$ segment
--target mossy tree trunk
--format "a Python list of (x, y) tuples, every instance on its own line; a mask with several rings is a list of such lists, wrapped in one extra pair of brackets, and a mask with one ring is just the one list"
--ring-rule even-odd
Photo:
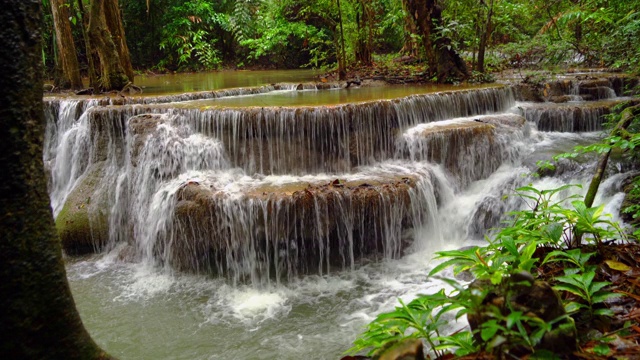
[(3, 171), (0, 177), (0, 290), (0, 359), (104, 359), (109, 358), (93, 341), (84, 328), (74, 303), (66, 277), (59, 240), (55, 228), (47, 191), (42, 157), (43, 149), (44, 122), (42, 101), (41, 16), (41, 0), (5, 0), (0, 15), (0, 42), (3, 47), (0, 58), (0, 167)]
[(120, 62), (127, 76), (132, 83), (134, 80), (134, 71), (131, 62), (129, 50), (126, 41), (122, 18), (118, 0), (107, 0), (104, 5), (106, 23), (115, 45), (119, 56)]
[(442, 22), (442, 8), (437, 0), (403, 0), (405, 3), (405, 7), (419, 31), (418, 32), (422, 39), (427, 61), (429, 64), (429, 74), (435, 77), (439, 83), (449, 82), (463, 80), (469, 78), (469, 71), (466, 64), (453, 48), (451, 40), (447, 37), (443, 36), (437, 28)]
[(121, 60), (111, 33), (107, 25), (105, 14), (105, 2), (114, 0), (91, 0), (90, 17), (88, 31), (89, 36), (92, 47), (96, 50), (99, 56), (101, 69), (100, 81), (100, 86), (102, 91), (116, 90), (120, 90), (126, 86), (130, 81), (121, 62)]
[(51, 4), (52, 14), (56, 36), (56, 43), (58, 50), (58, 58), (61, 65), (62, 72), (62, 76), (60, 80), (56, 85), (65, 88), (70, 88), (75, 90), (82, 89), (83, 85), (80, 73), (76, 50), (71, 30), (70, 20), (70, 3), (66, 0), (51, 0)]
[(82, 34), (85, 45), (85, 50), (87, 55), (88, 67), (89, 82), (90, 86), (96, 91), (100, 90), (99, 89), (98, 75), (96, 63), (99, 63), (98, 57), (93, 49), (88, 32), (89, 23), (87, 14), (86, 14), (83, 3), (83, 0), (77, 0), (77, 16), (81, 22), (81, 26)]

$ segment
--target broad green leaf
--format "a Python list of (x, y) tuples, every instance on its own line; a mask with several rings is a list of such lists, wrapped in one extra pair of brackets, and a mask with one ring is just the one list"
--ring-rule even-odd
[(583, 290), (580, 288), (575, 286), (564, 284), (559, 284), (552, 287), (556, 290), (561, 291), (566, 291), (578, 296), (582, 298), (585, 298), (585, 294)]
[(597, 292), (599, 293), (595, 293), (592, 297), (592, 303), (597, 304), (597, 303), (601, 303), (611, 299), (617, 298), (622, 296), (622, 294), (609, 292)]

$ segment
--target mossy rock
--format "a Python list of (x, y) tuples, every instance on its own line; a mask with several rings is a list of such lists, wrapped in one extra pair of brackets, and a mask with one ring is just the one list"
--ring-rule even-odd
[(80, 255), (99, 251), (106, 245), (109, 235), (109, 229), (108, 208), (103, 201), (99, 201), (95, 195), (98, 185), (104, 174), (104, 163), (98, 163), (91, 167), (68, 197), (62, 209), (56, 219), (56, 228), (60, 237), (64, 251), (70, 255)]

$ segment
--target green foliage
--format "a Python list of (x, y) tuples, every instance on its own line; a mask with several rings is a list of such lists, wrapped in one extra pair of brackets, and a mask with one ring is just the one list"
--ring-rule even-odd
[[(596, 268), (587, 263), (594, 253), (584, 253), (579, 249), (564, 250), (564, 245), (570, 245), (572, 236), (579, 233), (598, 243), (604, 240), (623, 237), (621, 228), (602, 214), (603, 207), (588, 208), (568, 191), (576, 186), (566, 185), (555, 189), (541, 190), (528, 186), (517, 189), (516, 194), (526, 203), (527, 209), (511, 213), (509, 225), (499, 230), (493, 239), (487, 239), (488, 245), (438, 252), (436, 258), (444, 260), (428, 274), (433, 277), (450, 268), (455, 276), (465, 271), (471, 273), (477, 281), (490, 283), (503, 294), (510, 294), (516, 286), (530, 286), (529, 280), (514, 282), (506, 279), (521, 279), (523, 274), (536, 273), (535, 269), (546, 263), (561, 261), (573, 266), (566, 269), (564, 275), (557, 278), (557, 283), (554, 288), (573, 297), (564, 307), (573, 315), (576, 311), (585, 311), (591, 316), (602, 316), (611, 315), (611, 311), (599, 305), (617, 295), (605, 289), (610, 283), (594, 281)], [(489, 287), (465, 286), (447, 277), (437, 277), (453, 289), (448, 293), (443, 290), (431, 295), (421, 295), (407, 305), (403, 303), (392, 312), (380, 314), (357, 339), (349, 352), (353, 354), (368, 348), (370, 355), (387, 342), (407, 338), (420, 338), (426, 341), (437, 357), (450, 350), (459, 356), (469, 354), (481, 349), (497, 354), (516, 348), (527, 348), (534, 358), (553, 358), (534, 350), (546, 333), (574, 325), (566, 315), (548, 322), (514, 308), (506, 301), (507, 312), (484, 302)], [(475, 335), (467, 330), (462, 330), (450, 335), (440, 334), (438, 329), (443, 325), (445, 319), (457, 318), (470, 313), (488, 313), (492, 316), (481, 323)], [(535, 255), (538, 247), (557, 248), (548, 254), (542, 262)]]
[(159, 67), (178, 66), (183, 69), (216, 69), (222, 62), (219, 50), (214, 46), (219, 40), (219, 33), (229, 31), (230, 27), (228, 15), (218, 12), (210, 2), (195, 0), (189, 0), (179, 5), (173, 6), (169, 12), (169, 16), (172, 20), (164, 27), (162, 33), (162, 37), (159, 47), (167, 52), (167, 57), (160, 62)]
[[(624, 158), (630, 162), (636, 162), (640, 157), (640, 116), (635, 116), (626, 130), (617, 130), (611, 133), (600, 141), (594, 144), (586, 146), (577, 146), (570, 152), (561, 154), (554, 156), (553, 160), (557, 162), (561, 159), (571, 159), (591, 153), (604, 154), (615, 151), (619, 153)], [(626, 214), (633, 220), (640, 218), (640, 178), (636, 178), (629, 186), (627, 200), (627, 205), (620, 212)], [(581, 217), (579, 220), (579, 231), (585, 228), (590, 229), (595, 226), (607, 225), (613, 228), (617, 232), (622, 233), (616, 223), (598, 221), (596, 224), (593, 219), (600, 213), (596, 214), (597, 209), (585, 209), (578, 203), (576, 209)], [(610, 128), (614, 127), (621, 119), (623, 111), (630, 106), (630, 103), (626, 102), (617, 105), (613, 108), (611, 114), (606, 115), (605, 127)], [(550, 169), (555, 166), (549, 161), (537, 162), (541, 169)], [(598, 237), (611, 236), (610, 234), (596, 232), (596, 242)], [(640, 230), (636, 230), (634, 235), (637, 239), (640, 235)]]
[(460, 306), (454, 297), (446, 296), (444, 289), (434, 294), (421, 295), (406, 305), (400, 300), (401, 305), (390, 312), (381, 314), (372, 322), (368, 325), (368, 329), (355, 341), (353, 347), (347, 352), (356, 353), (365, 349), (372, 348), (369, 353), (370, 354), (390, 341), (408, 338), (418, 338), (425, 339), (436, 352), (454, 346), (462, 348), (462, 352), (468, 351), (472, 353), (476, 349), (471, 342), (471, 337), (463, 332), (454, 337), (447, 337), (443, 345), (442, 340), (436, 347), (436, 341), (440, 336), (438, 329), (446, 323), (441, 317), (444, 313)]
[[(339, 40), (336, 0), (315, 0), (302, 2), (291, 0), (154, 0), (150, 1), (121, 1), (128, 44), (135, 68), (156, 66), (162, 69), (181, 70), (214, 69), (224, 65), (268, 66), (272, 67), (327, 66), (335, 63)], [(491, 72), (509, 67), (526, 68), (541, 68), (564, 65), (606, 66), (640, 72), (640, 12), (636, 1), (617, 0), (555, 1), (460, 0), (441, 2), (443, 20), (439, 27), (441, 35), (451, 38), (451, 46), (462, 53), (470, 63), (475, 64), (482, 34), (489, 34), (484, 68)], [(412, 32), (402, 0), (341, 0), (347, 61), (349, 65), (355, 62), (357, 53), (366, 44), (374, 54), (405, 55), (418, 35)], [(48, 0), (43, 0), (46, 22), (44, 57), (48, 68), (52, 68), (54, 58), (53, 31)], [(80, 40), (79, 25), (72, 10), (74, 36)]]
[(608, 282), (594, 282), (595, 274), (595, 269), (590, 267), (585, 273), (570, 273), (566, 275), (555, 278), (560, 284), (554, 285), (554, 289), (568, 292), (579, 297), (584, 303), (572, 302), (565, 305), (568, 312), (571, 313), (581, 309), (586, 309), (590, 315), (613, 315), (613, 313), (609, 308), (594, 309), (594, 305), (603, 303), (606, 301), (620, 295), (602, 289), (611, 284)]
[(612, 315), (612, 311), (606, 308), (595, 309), (594, 306), (601, 304), (608, 300), (619, 296), (620, 295), (603, 289), (611, 283), (607, 282), (594, 282), (596, 268), (592, 265), (587, 265), (588, 260), (596, 253), (583, 253), (579, 248), (566, 251), (555, 251), (548, 254), (543, 263), (561, 261), (573, 266), (564, 270), (565, 275), (555, 278), (560, 283), (554, 286), (555, 289), (568, 292), (576, 296), (582, 302), (576, 302), (572, 301), (564, 305), (569, 314), (584, 309), (589, 316), (598, 315)]

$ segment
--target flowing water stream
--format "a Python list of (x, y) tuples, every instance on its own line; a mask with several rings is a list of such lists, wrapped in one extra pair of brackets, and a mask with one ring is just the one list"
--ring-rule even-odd
[[(555, 117), (553, 110), (539, 110), (540, 104), (518, 103), (509, 87), (435, 88), (431, 86), (311, 90), (296, 84), (313, 80), (314, 73), (262, 73), (248, 80), (235, 73), (212, 80), (174, 79), (176, 83), (189, 83), (188, 88), (173, 87), (166, 92), (209, 90), (252, 85), (262, 89), (160, 97), (159, 90), (147, 97), (122, 100), (70, 98), (45, 100), (48, 123), (44, 158), (50, 170), (50, 192), (55, 216), (66, 217), (71, 210), (89, 209), (90, 231), (102, 253), (67, 259), (68, 276), (82, 319), (96, 341), (115, 357), (129, 359), (337, 359), (375, 315), (419, 294), (438, 291), (443, 284), (426, 279), (434, 252), (482, 242), (483, 234), (510, 210), (522, 205), (515, 199), (502, 200), (521, 184), (550, 189), (566, 183), (586, 183), (592, 175), (593, 158), (568, 165), (552, 177), (529, 177), (535, 161), (598, 139), (600, 109), (594, 105), (596, 116), (582, 109), (581, 118), (590, 122), (583, 127), (568, 127), (566, 121), (540, 120)], [(607, 180), (596, 203), (606, 203), (606, 211), (616, 215), (622, 200), (620, 174)], [(89, 183), (92, 187), (80, 204), (72, 202)], [(452, 331), (466, 325), (463, 320), (449, 325)], [(560, 110), (558, 118), (568, 119), (567, 110)], [(147, 88), (165, 87), (161, 80)], [(583, 102), (569, 104), (584, 109)], [(101, 235), (100, 224), (105, 223), (105, 234)]]

